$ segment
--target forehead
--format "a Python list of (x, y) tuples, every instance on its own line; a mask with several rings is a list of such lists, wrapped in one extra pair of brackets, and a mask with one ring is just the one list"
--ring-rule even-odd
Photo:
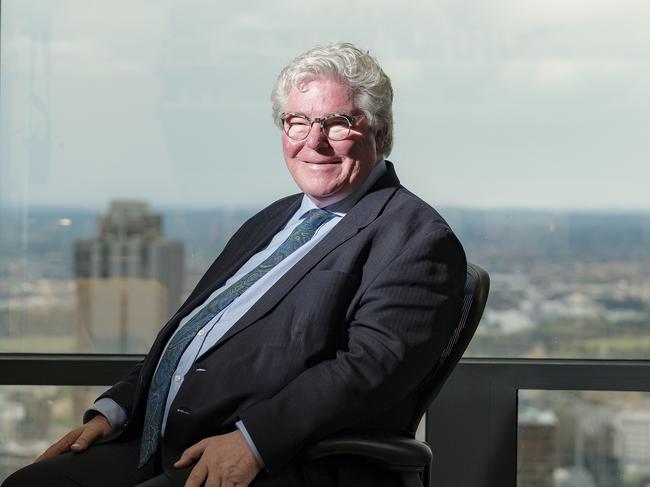
[(329, 78), (318, 78), (309, 80), (303, 82), (297, 86), (292, 87), (287, 100), (285, 111), (290, 112), (300, 112), (310, 115), (316, 116), (336, 112), (351, 112), (355, 110), (354, 95), (353, 91), (345, 84), (337, 80)]

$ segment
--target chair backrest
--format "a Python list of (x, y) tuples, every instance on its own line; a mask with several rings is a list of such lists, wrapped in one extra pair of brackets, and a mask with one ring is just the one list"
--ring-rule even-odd
[(440, 391), (442, 387), (460, 359), (470, 342), (477, 328), (484, 310), (489, 292), (490, 282), (488, 273), (477, 265), (468, 262), (463, 305), (460, 319), (440, 358), (433, 368), (431, 373), (422, 383), (419, 388), (419, 405), (410, 427), (413, 433), (416, 430), (421, 418)]

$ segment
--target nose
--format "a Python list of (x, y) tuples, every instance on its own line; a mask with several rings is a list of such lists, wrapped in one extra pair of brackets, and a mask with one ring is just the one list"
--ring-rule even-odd
[(319, 122), (314, 121), (305, 143), (309, 147), (315, 150), (319, 148), (326, 147), (329, 145), (328, 139), (324, 134), (322, 130)]

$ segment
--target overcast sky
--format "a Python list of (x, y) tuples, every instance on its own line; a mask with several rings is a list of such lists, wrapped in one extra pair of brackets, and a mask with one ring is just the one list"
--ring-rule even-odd
[(3, 0), (1, 20), (0, 149), (0, 204), (105, 207), (112, 198), (141, 198), (159, 206), (260, 206), (296, 190), (282, 160), (279, 130), (271, 123), (269, 94), (277, 73), (292, 57), (317, 44), (350, 40), (376, 56), (393, 82), (395, 93), (395, 144), (392, 156), (403, 184), (434, 205), (473, 207), (511, 207), (650, 210), (650, 146), (650, 1), (526, 0), (384, 2), (362, 0), (317, 2), (285, 0), (230, 3), (207, 0)]

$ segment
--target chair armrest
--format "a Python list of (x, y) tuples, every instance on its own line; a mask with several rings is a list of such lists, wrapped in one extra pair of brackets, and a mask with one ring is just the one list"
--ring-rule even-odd
[(307, 449), (303, 458), (313, 460), (332, 455), (358, 455), (379, 463), (388, 468), (402, 470), (419, 470), (424, 469), (431, 464), (432, 452), (428, 444), (414, 439), (395, 435), (337, 435), (322, 440)]

